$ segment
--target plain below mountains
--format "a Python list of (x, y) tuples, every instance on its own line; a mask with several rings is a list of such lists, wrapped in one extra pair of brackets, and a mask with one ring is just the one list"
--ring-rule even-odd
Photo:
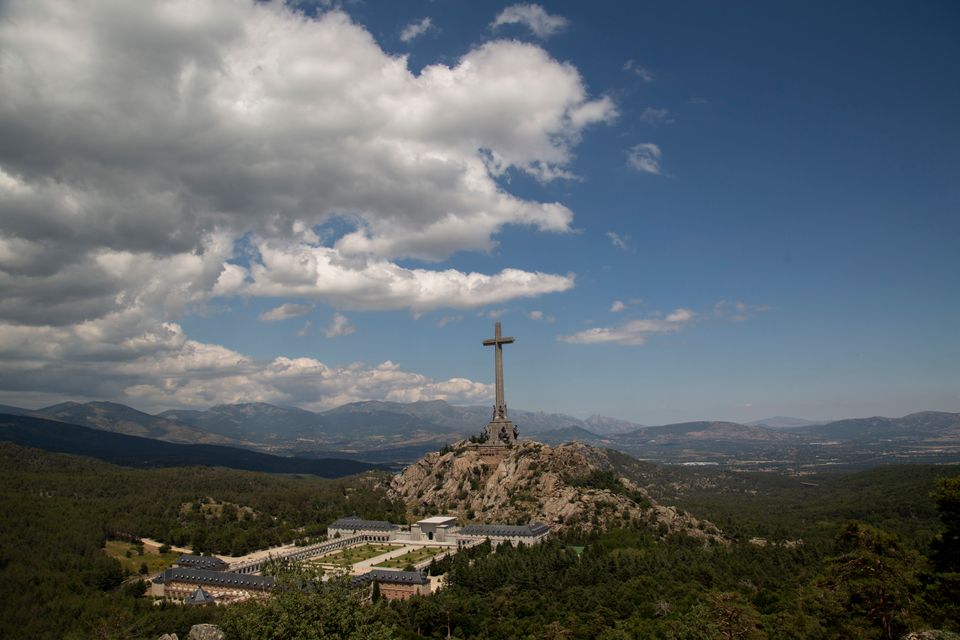
[[(598, 415), (584, 420), (569, 415), (510, 410), (523, 438), (555, 445), (572, 441), (619, 450), (648, 461), (687, 464), (722, 464), (747, 468), (827, 466), (840, 464), (871, 465), (891, 461), (960, 462), (960, 413), (922, 412), (898, 418), (870, 417), (820, 423), (782, 416), (751, 424), (705, 421), (648, 427)], [(378, 462), (407, 462), (470, 435), (479, 433), (490, 417), (490, 408), (453, 406), (441, 400), (406, 403), (372, 401), (351, 403), (321, 413), (262, 403), (219, 405), (206, 410), (172, 410), (153, 415), (112, 402), (64, 403), (33, 411), (12, 406), (0, 407), (0, 412), (55, 420), (111, 432), (185, 444), (216, 444), (247, 448), (287, 456), (312, 457), (345, 457)]]

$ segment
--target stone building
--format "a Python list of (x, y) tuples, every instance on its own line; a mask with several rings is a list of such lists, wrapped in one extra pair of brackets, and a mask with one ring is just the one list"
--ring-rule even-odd
[(338, 534), (342, 537), (362, 535), (366, 541), (402, 544), (414, 544), (460, 548), (489, 538), (495, 546), (507, 541), (515, 545), (519, 542), (529, 545), (538, 543), (550, 533), (549, 525), (537, 522), (520, 526), (493, 524), (475, 524), (464, 527), (458, 527), (454, 516), (435, 516), (423, 519), (408, 527), (403, 527), (384, 521), (364, 520), (354, 516), (349, 518), (340, 519), (328, 526), (328, 537), (332, 539)]
[(526, 545), (537, 544), (548, 536), (550, 532), (550, 527), (544, 523), (535, 522), (528, 525), (473, 524), (459, 529), (455, 535), (459, 546), (465, 546), (479, 541), (490, 540), (494, 547), (507, 541), (515, 546), (521, 542)]
[(216, 604), (216, 599), (201, 587), (197, 587), (193, 594), (184, 599), (183, 603), (186, 605), (191, 605), (195, 606), (212, 604)]
[(410, 541), (424, 541), (447, 542), (449, 537), (449, 533), (456, 530), (456, 518), (451, 516), (434, 516), (419, 521), (410, 527)]
[(201, 587), (206, 594), (214, 598), (217, 603), (223, 604), (255, 598), (266, 598), (274, 584), (274, 578), (256, 575), (247, 575), (222, 571), (174, 567), (164, 571), (153, 581), (156, 588), (152, 593), (169, 600), (185, 602)]
[(328, 525), (327, 534), (328, 539), (339, 537), (351, 536), (357, 534), (366, 534), (373, 537), (370, 541), (388, 542), (400, 528), (396, 525), (386, 521), (366, 520), (354, 516), (339, 519)]
[(404, 600), (418, 594), (425, 595), (430, 593), (430, 579), (418, 571), (400, 571), (375, 569), (351, 579), (354, 587), (367, 587), (371, 589), (374, 582), (378, 584), (381, 596), (387, 600)]

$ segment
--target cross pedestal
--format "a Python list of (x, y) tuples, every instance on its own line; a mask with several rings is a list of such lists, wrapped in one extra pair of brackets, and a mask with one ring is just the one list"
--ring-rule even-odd
[(495, 368), (496, 396), (492, 419), (485, 429), (488, 444), (504, 444), (511, 445), (515, 443), (518, 435), (518, 431), (515, 425), (508, 419), (504, 390), (504, 383), (502, 349), (502, 345), (512, 343), (516, 340), (512, 337), (502, 337), (501, 332), (501, 322), (495, 322), (495, 338), (483, 340), (483, 346), (495, 346)]

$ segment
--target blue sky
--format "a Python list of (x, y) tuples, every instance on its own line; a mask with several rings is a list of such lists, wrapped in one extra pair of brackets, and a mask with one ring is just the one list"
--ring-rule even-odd
[[(954, 3), (594, 3), (356, 2), (337, 8), (300, 4), (299, 11), (253, 5), (230, 9), (214, 1), (195, 5), (196, 16), (115, 16), (118, 33), (103, 34), (95, 10), (81, 3), (71, 27), (57, 26), (55, 12), (13, 3), (0, 34), (15, 62), (38, 60), (54, 41), (111, 52), (143, 47), (122, 34), (151, 33), (154, 53), (117, 65), (68, 62), (14, 66), (7, 91), (43, 85), (63, 73), (94, 98), (69, 104), (53, 89), (26, 94), (0, 117), (0, 132), (28, 131), (0, 156), (0, 205), (11, 213), (0, 227), (0, 265), (13, 302), (0, 306), (6, 342), (30, 345), (0, 353), (0, 401), (31, 406), (58, 399), (112, 399), (148, 409), (256, 400), (320, 409), (346, 400), (442, 398), (461, 403), (489, 403), (493, 355), (481, 347), (498, 317), (517, 342), (506, 349), (508, 405), (526, 409), (614, 416), (651, 424), (697, 419), (753, 420), (783, 413), (814, 419), (960, 409), (960, 125), (960, 11)], [(34, 205), (24, 195), (82, 202), (93, 240), (62, 222), (24, 222)], [(491, 277), (508, 269), (524, 273), (481, 300), (465, 284), (470, 273)], [(88, 140), (42, 134), (59, 125), (41, 115), (58, 109), (91, 132)], [(112, 290), (79, 289), (67, 278), (87, 265), (103, 270)], [(68, 255), (59, 270), (35, 266), (38, 245)], [(225, 69), (266, 69), (283, 59), (268, 80), (236, 81)], [(395, 191), (378, 186), (377, 162), (392, 162), (397, 154)], [(50, 322), (62, 310), (49, 296), (69, 289), (76, 316)], [(347, 265), (335, 273), (313, 268), (309, 255)], [(432, 223), (453, 211), (464, 226), (438, 231)], [(358, 275), (389, 272), (383, 294)], [(425, 293), (437, 278), (458, 283), (438, 297)], [(56, 35), (35, 39), (22, 26), (26, 20)], [(106, 132), (96, 128), (115, 109), (120, 123)], [(426, 282), (415, 296), (396, 283)], [(333, 55), (314, 48), (325, 38), (335, 42)], [(482, 196), (467, 189), (480, 169)], [(122, 84), (134, 74), (145, 79), (142, 87)]]

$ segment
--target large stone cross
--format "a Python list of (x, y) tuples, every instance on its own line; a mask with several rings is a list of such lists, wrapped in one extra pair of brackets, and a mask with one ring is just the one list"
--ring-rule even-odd
[(508, 421), (504, 392), (502, 349), (502, 345), (513, 343), (515, 339), (512, 337), (501, 337), (501, 322), (495, 322), (495, 336), (491, 339), (487, 339), (483, 341), (483, 346), (495, 346), (495, 370), (496, 392), (496, 403), (494, 410), (492, 421), (497, 422), (501, 422)]

